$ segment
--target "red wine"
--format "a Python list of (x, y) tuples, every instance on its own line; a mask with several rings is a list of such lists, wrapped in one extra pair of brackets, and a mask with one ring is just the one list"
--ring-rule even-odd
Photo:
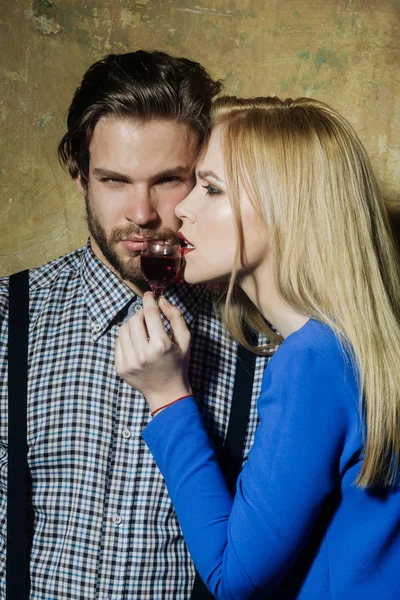
[(150, 254), (142, 253), (141, 256), (141, 269), (144, 277), (149, 284), (153, 287), (161, 289), (165, 287), (175, 279), (179, 272), (181, 260), (181, 256), (155, 256)]

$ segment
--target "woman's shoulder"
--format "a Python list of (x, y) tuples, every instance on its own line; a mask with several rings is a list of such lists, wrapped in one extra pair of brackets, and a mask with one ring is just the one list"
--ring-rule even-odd
[(350, 354), (345, 342), (328, 326), (314, 319), (309, 319), (301, 328), (291, 334), (283, 341), (277, 354), (281, 361), (290, 356), (291, 357), (296, 356), (300, 360), (316, 360), (320, 362), (327, 360), (330, 364), (334, 361), (344, 362), (349, 360)]
[(340, 393), (340, 389), (345, 389), (358, 404), (359, 389), (357, 379), (357, 369), (349, 348), (329, 326), (315, 320), (311, 319), (298, 330), (287, 337), (269, 363), (264, 384), (269, 385), (272, 381), (281, 380), (284, 387), (291, 386), (299, 388), (303, 385), (307, 388), (316, 387), (321, 390), (332, 390)]

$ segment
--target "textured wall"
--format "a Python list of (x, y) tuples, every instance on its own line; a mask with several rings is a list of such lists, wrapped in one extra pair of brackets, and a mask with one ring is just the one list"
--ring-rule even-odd
[(83, 73), (92, 62), (111, 52), (125, 52), (140, 48), (164, 50), (198, 60), (216, 76), (225, 80), (225, 91), (241, 95), (272, 94), (286, 97), (311, 96), (331, 103), (352, 122), (369, 152), (389, 208), (400, 216), (400, 163), (399, 158), (400, 108), (400, 0), (173, 0), (100, 0), (96, 1), (68, 0), (16, 0), (9, 2), (2, 0), (0, 15), (0, 68), (2, 91), (0, 97), (1, 146), (0, 269), (2, 274), (39, 264), (81, 245), (86, 239), (83, 203), (73, 184), (59, 166), (56, 157), (57, 144), (64, 131), (66, 110)]

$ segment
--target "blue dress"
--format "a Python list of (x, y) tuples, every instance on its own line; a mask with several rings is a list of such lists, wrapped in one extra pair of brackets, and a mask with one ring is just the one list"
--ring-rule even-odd
[(354, 484), (362, 462), (363, 444), (358, 387), (355, 370), (332, 331), (320, 323), (310, 320), (300, 329), (286, 338), (267, 366), (258, 405), (260, 421), (248, 459), (238, 480), (235, 499), (230, 496), (204, 428), (195, 400), (191, 397), (174, 404), (157, 415), (144, 430), (143, 436), (165, 479), (188, 546), (199, 573), (216, 599), (235, 600), (271, 598), (311, 600), (394, 600), (400, 597), (400, 489), (363, 491)]

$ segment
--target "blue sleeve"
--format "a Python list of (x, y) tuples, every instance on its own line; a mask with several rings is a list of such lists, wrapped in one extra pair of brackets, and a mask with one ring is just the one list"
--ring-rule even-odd
[(165, 479), (189, 549), (199, 573), (217, 599), (241, 600), (259, 597), (272, 591), (288, 572), (309, 536), (323, 501), (339, 483), (342, 453), (349, 421), (356, 412), (353, 399), (348, 403), (349, 392), (343, 375), (343, 364), (335, 364), (336, 357), (322, 358), (312, 350), (304, 349), (296, 355), (282, 347), (271, 360), (265, 373), (262, 392), (258, 402), (260, 422), (248, 459), (238, 480), (234, 501), (226, 486), (193, 398), (186, 399), (160, 413), (144, 430), (143, 435)]

